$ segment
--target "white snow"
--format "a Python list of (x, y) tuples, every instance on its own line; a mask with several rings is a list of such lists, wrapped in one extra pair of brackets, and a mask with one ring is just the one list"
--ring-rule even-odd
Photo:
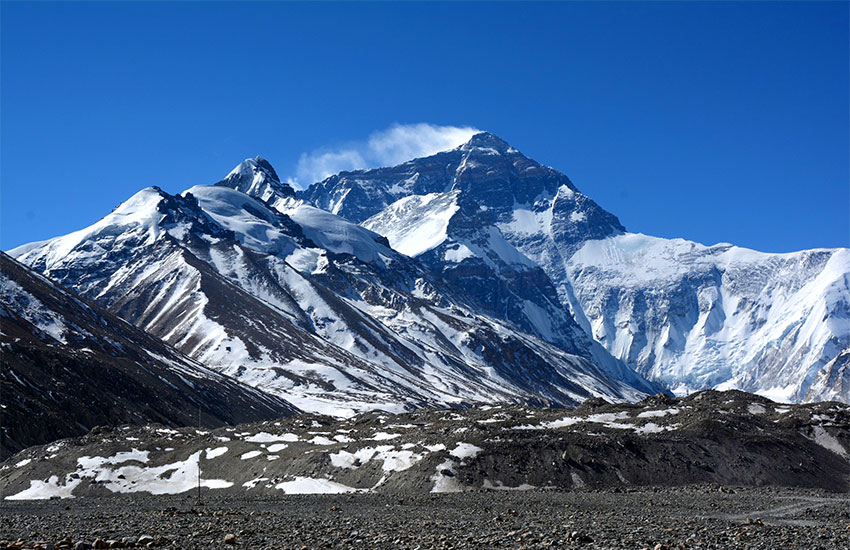
[(321, 247), (332, 252), (352, 254), (363, 262), (382, 264), (381, 255), (391, 255), (391, 251), (378, 243), (379, 236), (366, 228), (347, 221), (326, 211), (311, 206), (301, 205), (292, 209), (287, 209), (284, 213), (291, 217), (302, 229), (305, 236)]
[(483, 451), (483, 449), (474, 445), (467, 443), (461, 442), (452, 450), (448, 453), (459, 459), (464, 460), (469, 458), (473, 458)]
[(819, 445), (845, 458), (848, 458), (848, 452), (838, 440), (838, 439), (829, 433), (820, 425), (813, 426), (813, 440)]
[(248, 489), (252, 489), (260, 483), (264, 481), (268, 481), (270, 479), (267, 477), (258, 477), (243, 483), (242, 486)]
[(644, 411), (638, 414), (635, 418), (656, 418), (671, 415), (677, 414), (681, 411), (677, 408), (670, 408), (668, 409), (660, 410)]
[(295, 477), (294, 480), (278, 483), (275, 488), (281, 490), (287, 494), (336, 494), (366, 491), (362, 489), (358, 489), (325, 479), (320, 479), (305, 477)]
[(445, 261), (450, 262), (459, 263), (468, 258), (475, 257), (475, 253), (467, 246), (461, 243), (456, 243), (453, 247), (445, 249), (444, 256)]
[(762, 405), (757, 403), (752, 403), (748, 405), (748, 411), (750, 414), (757, 415), (763, 414), (766, 412), (766, 408)]
[(65, 333), (69, 330), (60, 314), (48, 308), (32, 294), (24, 290), (19, 284), (12, 280), (4, 273), (0, 273), (0, 303), (47, 335), (60, 343), (66, 343)]
[(206, 448), (206, 459), (213, 459), (220, 456), (224, 455), (228, 451), (228, 447), (219, 447), (214, 449), (210, 448)]
[(459, 208), (456, 201), (459, 191), (444, 193), (435, 193), (424, 195), (413, 195), (400, 199), (375, 216), (363, 222), (363, 226), (385, 236), (394, 250), (412, 257), (419, 255), (440, 245), (446, 239), (449, 222)]
[(299, 439), (297, 435), (293, 433), (277, 434), (273, 434), (266, 432), (260, 432), (258, 433), (244, 438), (245, 442), (263, 443), (283, 441), (290, 442), (297, 442)]
[(377, 441), (390, 440), (397, 438), (402, 436), (402, 434), (394, 434), (383, 432), (379, 432), (369, 439)]
[(680, 425), (672, 425), (662, 426), (651, 422), (639, 427), (634, 429), (635, 433), (639, 434), (643, 434), (660, 433), (666, 431), (670, 431), (678, 429)]
[(850, 397), (834, 395), (825, 386), (812, 384), (830, 359), (850, 345), (850, 326), (845, 313), (850, 302), (850, 249), (820, 249), (781, 254), (768, 254), (724, 244), (708, 246), (679, 239), (662, 239), (639, 234), (625, 234), (587, 242), (561, 266), (549, 265), (549, 271), (566, 267), (574, 303), (585, 316), (592, 335), (615, 356), (630, 362), (641, 374), (670, 386), (678, 395), (705, 388), (745, 390), (779, 402), (797, 402)]
[(337, 468), (356, 469), (361, 465), (373, 460), (382, 461), (382, 468), (383, 472), (403, 471), (408, 469), (423, 458), (425, 454), (418, 454), (408, 449), (397, 450), (392, 446), (387, 445), (375, 447), (364, 447), (353, 453), (345, 450), (341, 450), (329, 455), (332, 465)]
[[(62, 498), (73, 498), (73, 490), (85, 479), (90, 479), (110, 491), (124, 493), (147, 492), (153, 494), (177, 494), (196, 488), (198, 481), (198, 462), (202, 451), (198, 451), (184, 460), (159, 466), (147, 466), (125, 465), (115, 468), (111, 466), (133, 461), (147, 463), (149, 451), (134, 450), (116, 453), (113, 457), (84, 456), (77, 459), (77, 470), (66, 475), (63, 484), (55, 474), (46, 481), (30, 480), (30, 488), (6, 498), (10, 500), (43, 499), (55, 496)], [(200, 485), (213, 489), (231, 487), (233, 482), (219, 479), (202, 479)]]
[(250, 248), (262, 252), (272, 252), (284, 256), (296, 249), (297, 244), (276, 222), (277, 212), (242, 192), (224, 186), (195, 186), (183, 192), (183, 196), (190, 192), (197, 199), (202, 209), (222, 226), (234, 232), (238, 240)]
[(65, 484), (60, 485), (58, 476), (52, 474), (47, 481), (35, 480), (30, 480), (30, 487), (16, 494), (5, 497), (5, 500), (43, 500), (55, 497), (62, 498), (73, 498), (73, 491), (75, 487), (81, 483), (82, 479), (68, 479)]
[(239, 459), (244, 460), (255, 458), (263, 454), (262, 451), (258, 450), (253, 450), (255, 451), (249, 451), (241, 455)]
[(493, 490), (514, 491), (523, 491), (532, 490), (536, 488), (535, 486), (525, 483), (518, 485), (520, 486), (513, 487), (505, 485), (502, 481), (496, 480), (495, 484), (490, 481), (489, 479), (485, 479), (482, 484), (483, 489)]
[(463, 488), (458, 481), (456, 475), (450, 476), (444, 474), (443, 471), (447, 471), (454, 472), (455, 463), (451, 460), (447, 459), (436, 467), (436, 473), (429, 479), (435, 483), (430, 491), (432, 493), (450, 493), (463, 491)]

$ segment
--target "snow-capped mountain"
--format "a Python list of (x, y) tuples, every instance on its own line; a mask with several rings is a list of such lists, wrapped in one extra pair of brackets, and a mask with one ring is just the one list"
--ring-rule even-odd
[(196, 425), (200, 406), (204, 425), (213, 427), (247, 421), (266, 420), (295, 413), (296, 409), (283, 400), (242, 384), (202, 366), (128, 323), (78, 297), (0, 252), (0, 350), (3, 367), (0, 372), (3, 399), (0, 438), (0, 459), (23, 448), (65, 437), (81, 435), (97, 425), (138, 424), (157, 422), (172, 426)]
[(154, 187), (142, 190), (91, 227), (66, 236), (17, 248), (11, 254), (211, 368), (286, 398), (301, 409), (345, 416), (360, 410), (378, 408), (396, 411), (420, 406), (502, 401), (572, 406), (594, 395), (616, 400), (631, 399), (659, 389), (631, 372), (597, 345), (591, 350), (582, 344), (587, 338), (568, 315), (563, 321), (580, 342), (561, 341), (555, 346), (501, 318), (484, 313), (476, 296), (444, 283), (415, 260), (393, 250), (385, 238), (329, 212), (295, 201), (291, 188), (281, 183), (266, 161), (249, 158), (215, 186), (196, 186), (177, 196)]
[(580, 345), (581, 338), (569, 329), (573, 317), (587, 337), (640, 373), (680, 393), (706, 388), (738, 388), (792, 401), (835, 399), (850, 402), (846, 357), (850, 350), (850, 251), (844, 249), (803, 251), (789, 254), (766, 254), (726, 245), (706, 246), (677, 239), (660, 239), (627, 232), (617, 219), (580, 192), (567, 177), (526, 157), (493, 134), (480, 133), (459, 148), (392, 167), (339, 173), (298, 194), (302, 199), (343, 216), (387, 237), (392, 247), (419, 260), (439, 276), (474, 293), (488, 308), (488, 313), (507, 320), (556, 345)]

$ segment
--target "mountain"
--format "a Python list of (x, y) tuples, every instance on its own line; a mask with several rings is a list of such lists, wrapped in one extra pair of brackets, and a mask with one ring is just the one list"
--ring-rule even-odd
[(342, 416), (374, 408), (398, 411), (429, 405), (444, 406), (497, 401), (562, 406), (575, 405), (589, 397), (635, 399), (659, 389), (625, 367), (587, 337), (569, 316), (551, 321), (561, 338), (554, 346), (503, 317), (491, 315), (475, 294), (442, 281), (417, 261), (392, 249), (386, 238), (324, 210), (300, 202), (264, 160), (247, 159), (215, 186), (196, 186), (176, 196), (153, 187), (142, 190), (89, 228), (62, 237), (23, 246), (10, 252), (14, 257), (167, 343), (210, 368), (287, 399), (301, 409)]
[[(581, 236), (604, 236), (623, 231), (619, 221), (579, 193), (567, 177), (530, 160), (492, 134), (480, 133), (457, 149), (389, 168), (340, 173), (312, 186), (298, 196), (302, 199), (350, 219), (387, 237), (392, 247), (409, 256), (414, 256), (442, 281), (473, 296), (481, 311), (516, 325), (523, 330), (572, 353), (585, 353), (614, 376), (634, 384), (639, 383), (631, 369), (615, 360), (577, 324), (568, 304), (561, 299), (554, 279), (510, 241), (512, 234), (498, 225), (499, 220), (508, 219), (516, 208), (545, 208), (541, 201), (548, 197), (550, 219), (553, 209), (564, 221), (555, 228), (565, 246), (569, 237), (574, 241)], [(559, 214), (574, 211), (579, 204), (584, 218)], [(519, 222), (529, 223), (525, 216)]]
[(0, 439), (0, 459), (26, 447), (86, 433), (96, 425), (141, 424), (156, 422), (170, 426), (197, 425), (200, 406), (203, 424), (210, 427), (276, 418), (299, 412), (286, 401), (236, 382), (204, 367), (142, 331), (96, 306), (90, 304), (0, 252), (0, 346), (3, 368), (0, 374), (3, 400)]
[(850, 251), (846, 249), (819, 249), (786, 254), (765, 254), (728, 245), (707, 246), (678, 239), (661, 239), (627, 232), (616, 217), (582, 194), (566, 176), (528, 158), (496, 136), (481, 132), (459, 148), (387, 168), (343, 172), (314, 184), (297, 196), (303, 200), (341, 215), (387, 237), (392, 247), (423, 262), (436, 276), (472, 292), (492, 315), (509, 321), (555, 345), (590, 348), (595, 343), (639, 373), (679, 394), (705, 388), (737, 388), (791, 401), (839, 399), (850, 403), (846, 357), (850, 351)]
[(775, 486), (816, 488), (845, 493), (850, 487), (850, 406), (837, 403), (781, 405), (749, 393), (707, 391), (676, 399), (656, 395), (636, 403), (611, 404), (592, 399), (574, 411), (500, 406), (454, 411), (424, 409), (397, 415), (373, 411), (348, 419), (306, 415), (209, 431), (193, 429), (163, 430), (155, 426), (109, 430), (20, 452), (0, 470), (0, 499), (13, 500), (109, 496), (119, 494), (179, 494), (194, 491), (200, 478), (205, 493), (214, 492), (238, 499), (286, 494), (374, 492), (408, 497), (418, 494), (490, 490), (613, 488), (629, 491), (641, 486), (675, 486), (701, 484), (754, 487)]

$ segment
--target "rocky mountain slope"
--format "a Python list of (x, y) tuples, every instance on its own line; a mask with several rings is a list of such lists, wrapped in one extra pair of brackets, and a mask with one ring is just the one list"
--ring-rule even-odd
[[(678, 239), (661, 239), (626, 232), (617, 219), (580, 192), (567, 177), (528, 158), (494, 135), (482, 132), (457, 149), (388, 168), (339, 173), (298, 194), (304, 200), (341, 215), (387, 237), (393, 248), (415, 257), (448, 282), (464, 286), (490, 307), (489, 311), (558, 346), (567, 341), (590, 350), (594, 342), (648, 378), (682, 394), (701, 388), (738, 388), (796, 402), (835, 398), (849, 403), (846, 360), (850, 344), (850, 249), (820, 249), (787, 254), (765, 254), (728, 245), (707, 246)], [(587, 341), (575, 333), (569, 317), (574, 318)]]
[(241, 422), (271, 419), (299, 412), (286, 401), (244, 385), (204, 367), (142, 331), (96, 306), (90, 304), (0, 252), (0, 347), (3, 367), (0, 371), (0, 392), (2, 396), (2, 430), (0, 434), (0, 459), (26, 447), (86, 433), (96, 425), (158, 422), (168, 426), (197, 425), (200, 406), (203, 425), (213, 427)]
[(634, 404), (609, 404), (600, 399), (590, 400), (572, 412), (511, 406), (481, 407), (464, 411), (424, 410), (395, 415), (374, 411), (343, 420), (305, 414), (282, 420), (208, 430), (192, 429), (168, 430), (158, 426), (117, 428), (26, 450), (7, 462), (0, 471), (0, 496), (7, 500), (44, 499), (131, 493), (178, 494), (196, 490), (199, 473), (204, 490), (234, 495), (369, 492), (411, 495), (484, 489), (519, 490), (538, 488), (570, 489), (719, 483), (723, 485), (813, 487), (846, 492), (850, 487), (850, 407), (836, 402), (801, 405), (782, 405), (746, 393), (705, 391), (677, 399), (657, 395)]
[[(588, 398), (633, 399), (658, 390), (587, 338), (568, 314), (549, 322), (562, 338), (553, 344), (483, 307), (479, 296), (434, 276), (417, 261), (390, 248), (386, 239), (354, 223), (294, 199), (292, 190), (280, 181), (266, 161), (249, 158), (215, 186), (196, 186), (179, 195), (171, 195), (156, 187), (142, 190), (94, 225), (66, 236), (17, 248), (10, 254), (211, 368), (285, 398), (302, 409), (344, 416), (372, 408), (399, 411), (416, 407), (498, 401), (573, 406)], [(553, 308), (560, 307), (550, 291)]]

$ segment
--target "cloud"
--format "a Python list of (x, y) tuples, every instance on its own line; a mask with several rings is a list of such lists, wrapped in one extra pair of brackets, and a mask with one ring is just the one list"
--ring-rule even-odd
[(335, 149), (322, 149), (300, 155), (296, 170), (296, 175), (286, 180), (295, 187), (302, 187), (321, 180), (341, 171), (397, 165), (411, 159), (431, 155), (438, 152), (452, 149), (468, 141), (478, 130), (471, 127), (439, 126), (426, 123), (404, 125), (396, 124), (387, 129), (373, 132), (365, 142), (357, 142)]

